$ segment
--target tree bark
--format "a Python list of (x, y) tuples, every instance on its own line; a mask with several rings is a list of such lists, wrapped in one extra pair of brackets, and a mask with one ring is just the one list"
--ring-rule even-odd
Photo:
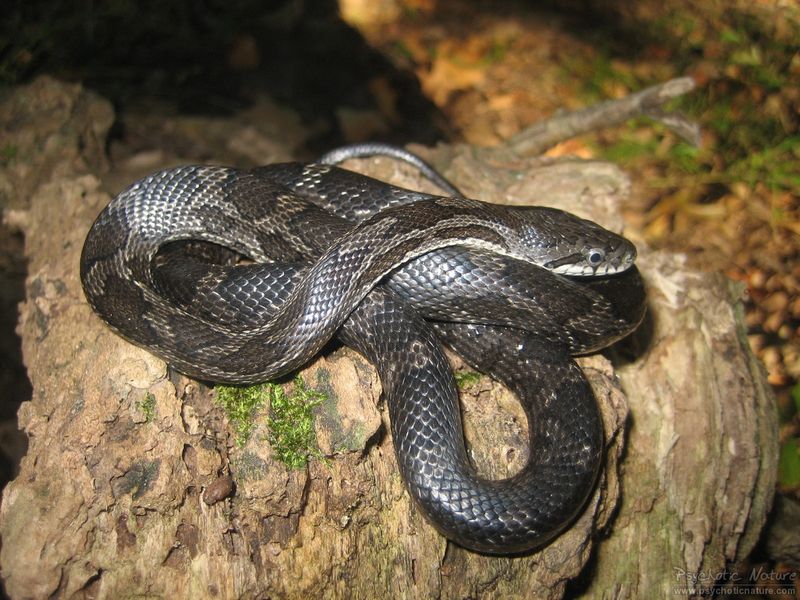
[[(163, 362), (118, 338), (92, 313), (82, 294), (78, 274), (79, 253), (90, 223), (110, 198), (103, 185), (125, 178), (105, 171), (101, 148), (81, 140), (87, 130), (101, 143), (111, 122), (107, 103), (76, 87), (43, 78), (6, 99), (0, 113), (6, 133), (22, 111), (31, 123), (51, 112), (45, 99), (60, 96), (62, 105), (86, 107), (63, 112), (63, 123), (12, 131), (19, 157), (36, 156), (36, 147), (57, 138), (64, 151), (51, 168), (34, 173), (17, 164), (3, 165), (1, 184), (16, 177), (24, 196), (14, 200), (4, 219), (24, 230), (29, 272), (19, 328), (34, 397), (19, 410), (19, 423), (31, 440), (18, 477), (4, 489), (0, 514), (0, 570), (11, 598), (111, 598), (137, 596), (212, 598), (331, 597), (558, 598), (582, 571), (593, 550), (595, 559), (571, 594), (622, 597), (669, 593), (677, 573), (715, 572), (750, 551), (765, 519), (774, 487), (777, 447), (775, 412), (763, 371), (749, 351), (742, 323), (740, 289), (721, 277), (690, 271), (679, 256), (641, 250), (640, 267), (649, 287), (649, 318), (634, 340), (612, 354), (581, 359), (603, 413), (607, 445), (606, 462), (593, 497), (572, 527), (541, 551), (518, 557), (485, 556), (464, 550), (441, 537), (414, 508), (398, 476), (380, 385), (371, 366), (354, 352), (343, 348), (321, 357), (301, 373), (308, 386), (323, 391), (327, 398), (316, 410), (315, 431), (326, 460), (312, 460), (306, 470), (289, 470), (276, 460), (267, 439), (267, 408), (258, 413), (253, 434), (243, 447), (236, 446), (229, 423), (207, 387), (171, 372)], [(470, 196), (497, 202), (544, 203), (567, 209), (621, 231), (619, 201), (628, 193), (629, 179), (617, 168), (604, 162), (522, 159), (489, 165), (467, 147), (441, 146), (434, 150), (418, 148)], [(462, 391), (465, 431), (479, 468), (496, 477), (511, 474), (527, 457), (525, 419), (519, 406), (499, 385), (484, 377)], [(386, 159), (354, 161), (350, 166), (401, 186), (425, 188), (416, 173)]]

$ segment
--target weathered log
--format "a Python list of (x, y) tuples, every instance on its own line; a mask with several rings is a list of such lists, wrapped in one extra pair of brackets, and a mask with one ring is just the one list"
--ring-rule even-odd
[[(257, 415), (254, 432), (243, 447), (236, 446), (229, 423), (207, 387), (171, 372), (164, 363), (118, 338), (93, 314), (82, 296), (77, 267), (82, 241), (95, 215), (110, 199), (102, 183), (125, 178), (105, 175), (93, 160), (75, 160), (78, 132), (90, 130), (101, 139), (107, 105), (77, 88), (42, 79), (22, 91), (31, 115), (38, 109), (36, 98), (58, 93), (96, 108), (65, 114), (64, 130), (75, 133), (64, 161), (38, 177), (28, 174), (25, 199), (5, 219), (24, 229), (29, 272), (19, 328), (34, 397), (20, 408), (19, 421), (31, 440), (18, 477), (4, 490), (0, 512), (0, 570), (11, 598), (132, 596), (250, 598), (273, 597), (432, 597), (559, 597), (595, 553), (581, 588), (589, 596), (635, 596), (669, 591), (679, 570), (690, 575), (718, 570), (750, 550), (763, 523), (773, 491), (776, 459), (775, 415), (763, 372), (749, 351), (743, 331), (739, 290), (723, 278), (689, 271), (678, 256), (641, 251), (640, 267), (649, 285), (650, 309), (648, 323), (624, 352), (581, 359), (603, 412), (608, 450), (602, 476), (582, 516), (552, 544), (524, 557), (490, 557), (467, 551), (443, 539), (412, 505), (397, 472), (380, 385), (371, 367), (357, 353), (341, 348), (318, 359), (301, 374), (309, 386), (323, 391), (327, 398), (316, 410), (315, 430), (325, 460), (312, 460), (306, 470), (289, 470), (278, 461), (267, 439), (267, 408)], [(490, 201), (552, 204), (620, 230), (618, 202), (628, 191), (628, 178), (615, 166), (600, 162), (519, 160), (509, 164), (485, 164), (467, 147), (420, 149), (469, 195)], [(465, 430), (480, 469), (495, 476), (513, 473), (525, 460), (525, 420), (520, 408), (502, 388), (485, 377), (463, 391)], [(391, 161), (380, 159), (354, 162), (353, 167), (408, 187), (424, 187), (417, 174)]]

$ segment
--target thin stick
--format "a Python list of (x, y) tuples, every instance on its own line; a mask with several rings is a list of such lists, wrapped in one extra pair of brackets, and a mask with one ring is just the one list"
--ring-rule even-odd
[(695, 83), (691, 77), (680, 77), (643, 90), (620, 99), (607, 101), (578, 111), (561, 114), (531, 126), (510, 139), (506, 147), (519, 156), (531, 156), (540, 154), (550, 147), (562, 141), (598, 129), (618, 125), (633, 117), (646, 116), (660, 122), (690, 143), (700, 145), (700, 133), (699, 126), (678, 113), (668, 113), (663, 110), (663, 106), (668, 100), (682, 95), (694, 89)]

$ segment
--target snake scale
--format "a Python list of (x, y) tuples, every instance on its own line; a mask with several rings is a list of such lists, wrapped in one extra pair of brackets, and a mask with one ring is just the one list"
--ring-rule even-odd
[[(239, 384), (269, 380), (304, 366), (334, 337), (364, 355), (377, 369), (384, 389), (397, 461), (407, 489), (427, 518), (449, 539), (476, 551), (500, 554), (517, 553), (544, 545), (574, 520), (594, 486), (603, 448), (602, 424), (592, 391), (572, 355), (595, 351), (630, 333), (643, 317), (645, 295), (631, 242), (594, 224), (553, 208), (500, 206), (466, 198), (440, 177), (448, 196), (434, 196), (397, 187), (329, 164), (364, 153), (392, 154), (402, 159), (416, 159), (403, 149), (348, 147), (315, 163), (281, 163), (245, 170), (216, 166), (184, 166), (158, 172), (132, 184), (103, 210), (87, 235), (80, 264), (83, 287), (90, 305), (116, 333), (162, 358), (183, 373), (202, 380)], [(508, 479), (492, 480), (478, 476), (465, 450), (457, 389), (442, 341), (478, 370), (501, 380), (521, 401), (529, 421), (530, 457), (521, 471)]]

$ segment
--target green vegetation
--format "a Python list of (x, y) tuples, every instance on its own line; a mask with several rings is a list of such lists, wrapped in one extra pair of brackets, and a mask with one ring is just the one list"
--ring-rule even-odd
[(225, 386), (221, 385), (216, 387), (216, 402), (225, 412), (231, 425), (235, 432), (235, 441), (237, 446), (243, 447), (249, 439), (254, 425), (255, 414), (268, 400), (271, 388), (274, 384), (267, 383), (251, 386)]
[[(788, 437), (781, 446), (779, 456), (778, 475), (779, 485), (785, 489), (797, 489), (800, 485), (800, 440), (796, 437)], [(783, 407), (780, 416), (782, 422), (789, 423), (796, 419), (800, 418), (800, 383), (796, 383), (791, 390), (791, 403)]]
[(287, 393), (284, 386), (272, 382), (251, 386), (217, 386), (216, 403), (223, 408), (236, 434), (235, 439), (237, 447), (243, 447), (251, 437), (257, 411), (269, 403), (268, 438), (277, 459), (291, 469), (304, 468), (310, 457), (319, 457), (313, 425), (313, 409), (325, 400), (325, 394), (315, 390), (308, 389), (303, 379), (298, 375), (291, 384), (291, 393)]
[(152, 422), (155, 415), (155, 407), (156, 399), (154, 395), (148, 392), (145, 395), (143, 399), (136, 401), (135, 405), (138, 410), (141, 411), (145, 418), (146, 422)]
[(782, 445), (780, 450), (778, 474), (780, 487), (789, 488), (797, 488), (800, 484), (800, 442), (795, 438), (791, 438)]
[(510, 38), (504, 39), (493, 38), (491, 44), (481, 62), (485, 65), (491, 65), (503, 61), (510, 50), (513, 39)]
[(630, 92), (681, 73), (692, 73), (700, 80), (697, 91), (675, 101), (670, 108), (680, 110), (699, 122), (704, 133), (704, 147), (698, 149), (675, 139), (660, 126), (641, 120), (622, 130), (612, 143), (598, 145), (598, 151), (604, 157), (635, 169), (654, 159), (663, 161), (664, 178), (647, 182), (652, 187), (693, 188), (700, 201), (707, 185), (743, 183), (752, 189), (761, 184), (769, 191), (800, 194), (800, 137), (793, 133), (798, 126), (794, 103), (797, 89), (790, 76), (800, 68), (791, 36), (774, 35), (768, 25), (740, 12), (733, 12), (726, 16), (727, 23), (706, 23), (692, 15), (674, 12), (661, 19), (641, 24), (646, 40), (660, 40), (670, 51), (671, 73), (664, 73), (654, 65), (651, 73), (614, 60), (610, 49), (602, 50), (590, 69), (575, 59), (564, 67), (582, 77), (586, 102), (593, 102), (608, 97), (611, 90), (622, 89)]
[(273, 448), (277, 459), (290, 468), (299, 469), (305, 467), (310, 457), (320, 457), (321, 455), (317, 447), (313, 423), (313, 409), (325, 400), (325, 394), (307, 388), (302, 378), (298, 375), (293, 382), (292, 394), (287, 394), (282, 386), (267, 384), (270, 404), (269, 435), (268, 439)]
[(482, 377), (481, 373), (473, 371), (460, 371), (455, 374), (455, 378), (457, 386), (461, 389), (477, 383)]
[(17, 146), (11, 143), (6, 143), (0, 150), (0, 165), (6, 165), (10, 163), (17, 157), (19, 150)]

